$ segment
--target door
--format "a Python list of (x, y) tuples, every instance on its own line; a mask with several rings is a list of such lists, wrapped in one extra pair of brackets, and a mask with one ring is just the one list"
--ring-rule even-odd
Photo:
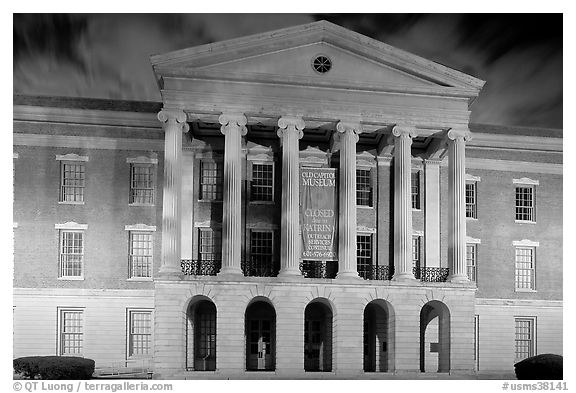
[(250, 370), (273, 370), (272, 353), (272, 321), (269, 319), (253, 319), (249, 321), (249, 326), (250, 330), (248, 336), (249, 343), (248, 344), (249, 351), (247, 359), (247, 368)]
[(319, 371), (323, 369), (323, 358), (322, 354), (323, 350), (323, 345), (322, 324), (320, 320), (306, 320), (305, 333), (305, 370), (310, 371)]

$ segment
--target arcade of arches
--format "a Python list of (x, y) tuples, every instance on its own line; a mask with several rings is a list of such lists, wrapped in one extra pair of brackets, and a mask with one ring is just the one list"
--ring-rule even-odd
[[(204, 296), (195, 296), (189, 303), (186, 314), (186, 370), (191, 371), (214, 371), (218, 368), (217, 339), (217, 307), (212, 300)], [(365, 306), (363, 314), (363, 332), (363, 371), (368, 372), (394, 372), (395, 346), (395, 316), (393, 306), (385, 300), (378, 299), (372, 301)], [(245, 371), (274, 371), (276, 367), (276, 311), (270, 300), (264, 297), (257, 297), (249, 303), (244, 314), (245, 364)], [(304, 342), (303, 354), (304, 360), (304, 370), (308, 372), (331, 372), (333, 363), (334, 317), (333, 307), (327, 299), (319, 298), (309, 301), (304, 310), (304, 324), (303, 328)], [(444, 303), (435, 300), (427, 303), (421, 308), (419, 317), (420, 333), (420, 372), (450, 372), (450, 311)]]

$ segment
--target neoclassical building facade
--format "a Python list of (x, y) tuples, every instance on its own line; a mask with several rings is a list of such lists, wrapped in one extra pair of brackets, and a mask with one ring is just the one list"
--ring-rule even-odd
[(517, 360), (539, 353), (562, 353), (562, 131), (469, 124), (470, 111), (485, 82), (323, 21), (150, 57), (162, 98), (162, 103), (15, 96), (14, 103), (14, 230), (15, 260), (14, 297), (14, 356), (53, 354), (93, 357), (99, 367), (145, 361), (158, 379), (235, 378), (417, 378), (429, 372), (448, 377), (510, 375)]

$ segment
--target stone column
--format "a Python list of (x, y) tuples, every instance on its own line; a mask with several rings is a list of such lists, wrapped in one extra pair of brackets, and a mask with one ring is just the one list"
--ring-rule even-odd
[(339, 212), (339, 247), (338, 249), (339, 267), (337, 278), (343, 279), (350, 278), (359, 278), (357, 270), (357, 248), (356, 229), (357, 225), (356, 204), (356, 144), (359, 138), (361, 131), (360, 124), (338, 122), (336, 129), (341, 134), (340, 139)]
[(424, 162), (424, 181), (425, 203), (424, 217), (425, 225), (424, 236), (425, 248), (425, 261), (427, 267), (440, 267), (440, 177), (440, 173), (439, 169), (441, 161), (440, 159), (426, 159)]
[(399, 126), (394, 126), (392, 134), (394, 141), (394, 273), (393, 280), (398, 281), (415, 279), (412, 270), (412, 258), (411, 253), (412, 231), (411, 174), (411, 149), (412, 139), (415, 135), (415, 131), (413, 127)]
[(449, 190), (449, 211), (448, 219), (449, 223), (448, 242), (448, 255), (450, 274), (448, 281), (455, 282), (469, 282), (466, 269), (466, 229), (465, 206), (465, 142), (471, 138), (470, 130), (466, 129), (453, 129), (447, 132), (448, 140), (448, 166), (449, 176), (448, 180)]
[(162, 227), (162, 251), (161, 266), (159, 270), (161, 275), (177, 275), (181, 274), (180, 260), (181, 256), (181, 202), (182, 164), (181, 160), (182, 152), (182, 131), (188, 132), (187, 115), (180, 109), (165, 108), (158, 113), (158, 119), (162, 122), (165, 133), (164, 164), (163, 204)]
[(242, 136), (246, 135), (247, 131), (246, 127), (247, 121), (246, 117), (241, 114), (229, 114), (225, 113), (218, 118), (221, 125), (221, 131), (225, 136), (224, 170), (223, 189), (223, 222), (222, 245), (222, 267), (219, 274), (242, 274), (241, 267), (241, 197), (242, 193), (241, 156), (241, 150)]
[(281, 139), (282, 143), (282, 202), (281, 225), (281, 263), (280, 276), (301, 276), (299, 269), (300, 254), (299, 223), (299, 141), (302, 137), (305, 124), (301, 118), (293, 117), (281, 117), (278, 122), (278, 135)]

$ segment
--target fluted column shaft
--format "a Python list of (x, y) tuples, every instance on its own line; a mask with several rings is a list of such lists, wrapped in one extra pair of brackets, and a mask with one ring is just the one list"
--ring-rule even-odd
[(242, 136), (246, 135), (247, 130), (246, 128), (247, 120), (245, 116), (241, 114), (224, 114), (219, 117), (219, 121), (221, 125), (221, 131), (225, 136), (224, 168), (223, 191), (223, 222), (222, 245), (222, 266), (220, 274), (242, 274), (241, 267), (241, 189), (242, 182), (241, 171), (241, 152)]
[(393, 128), (392, 136), (394, 139), (394, 273), (393, 280), (410, 280), (414, 279), (414, 275), (412, 271), (412, 262), (411, 247), (413, 229), (412, 224), (411, 181), (411, 151), (412, 139), (415, 135), (415, 131), (412, 127), (397, 126)]
[(448, 166), (449, 176), (448, 180), (449, 186), (449, 215), (448, 252), (450, 274), (449, 281), (456, 282), (465, 282), (469, 281), (467, 276), (466, 267), (466, 229), (465, 206), (465, 142), (471, 138), (471, 133), (467, 130), (452, 129), (448, 133)]
[(300, 276), (299, 266), (300, 256), (299, 221), (299, 139), (302, 138), (305, 124), (301, 118), (283, 117), (278, 120), (278, 135), (282, 141), (282, 185), (281, 240), (281, 263), (280, 276)]
[(341, 144), (340, 151), (339, 218), (339, 245), (338, 252), (339, 264), (337, 278), (359, 278), (357, 270), (357, 245), (356, 230), (357, 226), (356, 203), (356, 144), (359, 138), (358, 135), (361, 131), (360, 125), (341, 122), (337, 124), (337, 130), (340, 134), (340, 140)]
[(181, 256), (181, 204), (182, 182), (182, 131), (188, 131), (189, 127), (186, 122), (187, 116), (181, 109), (164, 109), (158, 113), (158, 119), (162, 122), (165, 133), (164, 165), (163, 203), (162, 226), (162, 245), (160, 274), (181, 274), (180, 260)]

